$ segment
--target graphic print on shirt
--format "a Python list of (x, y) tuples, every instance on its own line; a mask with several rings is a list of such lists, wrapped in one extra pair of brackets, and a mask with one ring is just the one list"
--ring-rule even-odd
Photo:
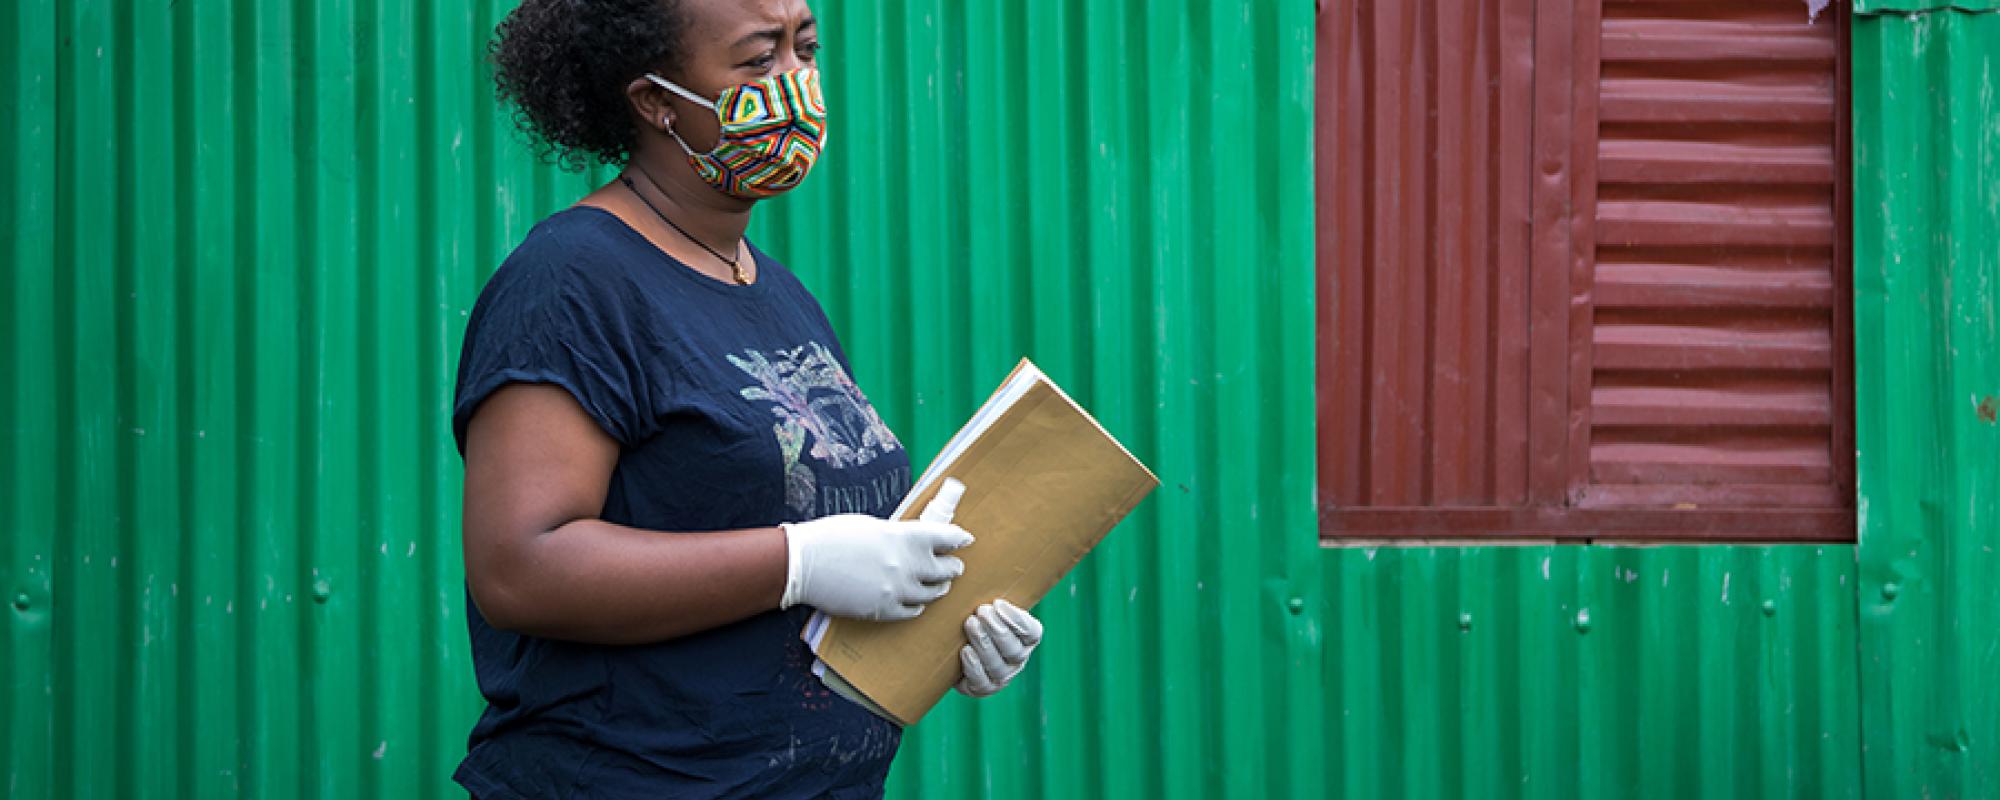
[(816, 341), (798, 347), (765, 353), (751, 348), (742, 355), (728, 355), (728, 360), (757, 381), (739, 391), (746, 400), (768, 402), (777, 422), (772, 425), (782, 456), (787, 509), (803, 518), (860, 511), (879, 506), (890, 492), (900, 497), (900, 487), (908, 481), (907, 468), (879, 477), (865, 487), (824, 487), (813, 468), (814, 463), (835, 470), (863, 466), (902, 447), (830, 351)]

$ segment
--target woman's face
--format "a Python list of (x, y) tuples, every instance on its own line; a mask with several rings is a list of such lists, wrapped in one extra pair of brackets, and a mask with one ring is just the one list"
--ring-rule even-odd
[[(681, 7), (687, 23), (678, 72), (666, 76), (690, 91), (712, 100), (725, 89), (815, 64), (819, 41), (815, 18), (805, 0), (682, 0)], [(672, 110), (676, 129), (692, 148), (700, 152), (713, 147), (720, 133), (715, 112), (663, 91)]]

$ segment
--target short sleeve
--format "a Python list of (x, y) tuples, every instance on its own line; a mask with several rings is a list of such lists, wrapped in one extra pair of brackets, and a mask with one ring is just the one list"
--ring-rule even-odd
[(622, 446), (629, 446), (649, 436), (653, 392), (641, 367), (630, 296), (592, 286), (583, 272), (561, 265), (516, 263), (525, 254), (518, 252), (495, 275), (481, 295), (469, 319), (461, 353), (453, 415), (453, 432), (460, 454), (464, 453), (469, 422), (481, 404), (500, 388), (512, 383), (549, 384), (564, 388), (597, 424)]

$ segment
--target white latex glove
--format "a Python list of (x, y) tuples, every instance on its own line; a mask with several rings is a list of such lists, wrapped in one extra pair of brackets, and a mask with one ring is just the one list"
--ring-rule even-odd
[(992, 603), (981, 606), (963, 623), (969, 644), (960, 649), (963, 676), (956, 686), (957, 691), (970, 697), (979, 698), (990, 696), (1006, 686), (1024, 667), (1043, 634), (1042, 624), (1028, 612), (1000, 598)]
[(947, 594), (951, 580), (964, 573), (963, 560), (944, 554), (971, 544), (974, 537), (949, 521), (964, 487), (956, 481), (948, 481), (917, 521), (897, 522), (860, 514), (837, 515), (779, 526), (786, 532), (788, 552), (787, 578), (780, 608), (806, 603), (830, 615), (880, 621), (904, 620), (918, 616), (927, 604)]

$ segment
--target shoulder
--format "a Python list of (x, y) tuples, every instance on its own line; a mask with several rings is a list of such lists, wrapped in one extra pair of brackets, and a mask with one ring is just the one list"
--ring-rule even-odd
[(556, 304), (592, 306), (599, 311), (611, 311), (629, 294), (631, 252), (614, 217), (600, 209), (579, 206), (562, 210), (539, 222), (501, 264), (482, 288), (473, 315), (498, 311), (513, 313), (549, 308)]
[(627, 289), (634, 266), (606, 253), (615, 246), (616, 229), (607, 230), (596, 217), (610, 218), (602, 212), (572, 208), (541, 221), (510, 254), (482, 288), (468, 320), (461, 346), (453, 429), (462, 449), (471, 414), (486, 397), (507, 383), (546, 383), (561, 386), (614, 438), (628, 443), (647, 429), (641, 409), (651, 396), (638, 342), (643, 326), (634, 292)]
[(536, 224), (497, 269), (490, 283), (602, 280), (617, 272), (632, 255), (633, 248), (625, 228), (610, 213), (593, 207), (575, 206), (555, 213)]

